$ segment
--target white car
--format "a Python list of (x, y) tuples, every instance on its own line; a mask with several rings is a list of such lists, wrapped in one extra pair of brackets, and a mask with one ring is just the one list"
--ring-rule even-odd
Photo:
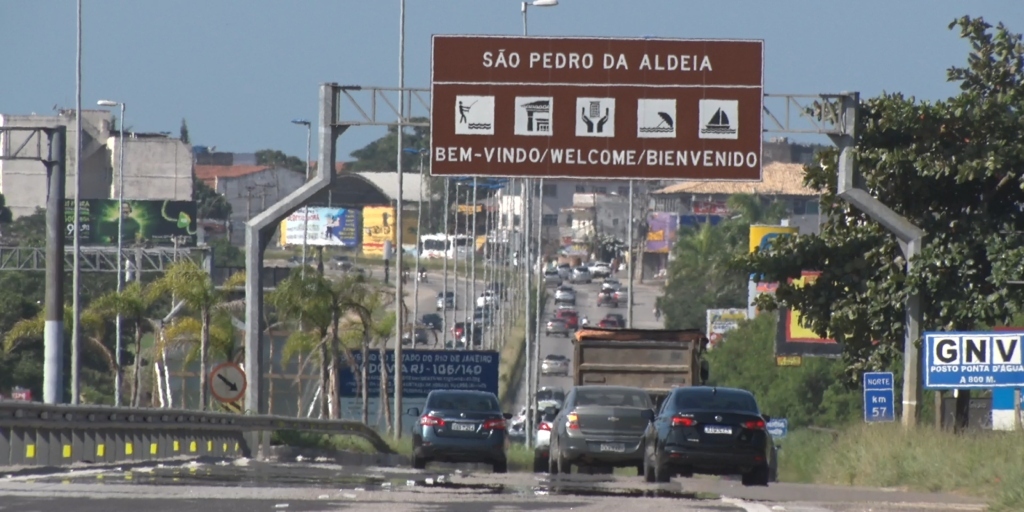
[(588, 266), (591, 273), (594, 277), (608, 277), (611, 273), (611, 268), (609, 264), (604, 262), (595, 262)]
[(573, 283), (585, 283), (589, 284), (592, 280), (592, 276), (588, 268), (584, 266), (579, 266), (575, 268), (574, 267), (570, 281)]
[(543, 278), (545, 286), (557, 286), (561, 285), (562, 280), (558, 270), (553, 268), (549, 268), (544, 271)]
[(543, 409), (538, 415), (537, 429), (534, 438), (534, 472), (544, 473), (548, 471), (549, 452), (551, 435), (554, 420), (557, 415), (557, 408)]
[(602, 284), (601, 289), (602, 291), (606, 290), (610, 290), (614, 292), (619, 290), (621, 288), (621, 284), (619, 281), (612, 279), (606, 279)]
[(557, 270), (562, 280), (566, 280), (570, 279), (572, 267), (567, 263), (562, 263), (557, 266)]

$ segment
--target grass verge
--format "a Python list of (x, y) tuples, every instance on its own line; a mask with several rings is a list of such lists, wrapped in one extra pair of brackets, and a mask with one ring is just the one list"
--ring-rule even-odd
[(806, 431), (795, 431), (781, 443), (784, 447), (779, 456), (780, 479), (788, 481), (881, 487), (898, 487), (924, 491), (968, 494), (987, 499), (993, 512), (1002, 511), (1024, 510), (1024, 434), (1017, 432), (980, 432), (956, 435), (951, 432), (925, 428), (907, 431), (899, 424), (855, 425), (841, 431), (833, 438), (832, 434)]
[(288, 430), (273, 431), (271, 438), (271, 445), (285, 445), (294, 447), (366, 453), (378, 453), (374, 446), (361, 437), (335, 434), (326, 434)]
[(500, 351), (499, 370), (499, 401), (506, 412), (515, 412), (508, 409), (514, 405), (515, 391), (520, 381), (520, 376), (524, 366), (523, 362), (525, 343), (525, 322), (521, 318), (511, 328), (506, 342)]

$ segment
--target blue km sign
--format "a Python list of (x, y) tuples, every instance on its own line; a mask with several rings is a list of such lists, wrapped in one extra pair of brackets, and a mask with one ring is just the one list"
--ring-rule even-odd
[(1003, 387), (1024, 387), (1024, 365), (1022, 361), (1021, 332), (1001, 332), (937, 332), (925, 333), (925, 359), (924, 388), (929, 389), (983, 389)]
[(767, 423), (766, 428), (769, 434), (776, 439), (782, 439), (786, 437), (788, 433), (788, 419), (784, 418), (773, 418)]
[(892, 372), (865, 372), (863, 376), (864, 404), (864, 418), (866, 422), (887, 422), (895, 420), (894, 399), (894, 377)]
[[(424, 397), (431, 391), (437, 389), (450, 389), (484, 391), (498, 394), (498, 371), (499, 353), (495, 351), (448, 351), (403, 349), (403, 398)], [(351, 355), (356, 371), (346, 362), (341, 362), (340, 389), (341, 397), (359, 397), (359, 370), (362, 358), (360, 352), (352, 351)], [(379, 350), (369, 352), (368, 381), (369, 397), (378, 397), (380, 392), (381, 363)], [(387, 350), (386, 357), (389, 395), (393, 396), (395, 361), (394, 350)]]

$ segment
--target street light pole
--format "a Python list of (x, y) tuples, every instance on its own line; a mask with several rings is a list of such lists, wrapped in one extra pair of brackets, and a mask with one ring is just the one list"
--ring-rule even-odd
[[(96, 103), (100, 106), (111, 107), (120, 106), (118, 146), (118, 180), (117, 184), (118, 194), (118, 212), (119, 210), (117, 245), (117, 273), (116, 290), (119, 295), (123, 289), (123, 277), (122, 268), (123, 252), (124, 184), (123, 164), (124, 160), (124, 135), (125, 111), (126, 107), (125, 103), (108, 100), (101, 100)], [(121, 354), (122, 332), (122, 317), (119, 312), (115, 320), (115, 363), (116, 367), (115, 380), (115, 407), (121, 406), (122, 375)]]
[[(303, 232), (302, 255), (302, 269), (299, 274), (304, 278), (307, 265), (308, 229), (308, 205), (303, 205)], [(311, 139), (311, 122), (304, 119), (296, 119), (291, 122), (297, 125), (305, 125), (307, 132), (306, 157), (305, 176), (305, 181), (308, 182), (310, 177), (310, 161)], [(333, 169), (324, 171), (333, 173)]]
[(417, 234), (416, 247), (415, 276), (413, 296), (413, 332), (411, 336), (412, 345), (415, 349), (416, 329), (419, 320), (418, 307), (418, 297), (422, 246), (421, 241), (423, 198), (424, 179), (423, 150), (412, 148), (406, 148), (405, 151), (412, 154), (417, 154), (420, 156), (419, 169), (420, 185), (417, 212)]
[(396, 325), (398, 326), (396, 339), (394, 373), (394, 392), (393, 433), (396, 439), (400, 439), (402, 435), (402, 394), (403, 380), (402, 369), (404, 365), (402, 353), (402, 337), (405, 326), (404, 309), (403, 284), (402, 274), (403, 270), (403, 211), (404, 207), (403, 188), (403, 139), (405, 108), (404, 77), (405, 51), (405, 0), (400, 0), (399, 41), (399, 99), (397, 131), (397, 175), (396, 228), (396, 241), (397, 249), (396, 262), (399, 279), (396, 280)]

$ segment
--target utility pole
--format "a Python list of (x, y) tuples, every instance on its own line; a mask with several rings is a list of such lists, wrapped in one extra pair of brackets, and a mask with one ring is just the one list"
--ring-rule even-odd
[(402, 338), (405, 325), (403, 286), (403, 211), (404, 207), (403, 188), (403, 139), (405, 108), (404, 75), (405, 51), (405, 0), (400, 0), (399, 47), (399, 117), (397, 125), (397, 176), (396, 239), (397, 250), (396, 261), (398, 272), (398, 278), (396, 282), (396, 310), (397, 338), (395, 350), (393, 432), (396, 439), (400, 439), (402, 435), (402, 385), (403, 380), (402, 369), (403, 365), (402, 346)]
[[(64, 311), (64, 276), (65, 222), (64, 213), (66, 170), (66, 127), (61, 126), (48, 132), (49, 140), (49, 155), (45, 163), (48, 177), (48, 191), (46, 215), (46, 258), (45, 281), (44, 366), (43, 398), (46, 404), (62, 404), (63, 378)], [(78, 237), (80, 225), (76, 223), (74, 227), (75, 241)]]
[(634, 261), (635, 257), (634, 244), (634, 232), (635, 228), (634, 223), (634, 180), (629, 179), (629, 189), (627, 235), (628, 278), (627, 291), (627, 315), (626, 322), (627, 328), (633, 329), (633, 296), (635, 292), (634, 287)]
[[(444, 224), (441, 231), (445, 237), (443, 268), (443, 287), (441, 303), (442, 307), (442, 343), (446, 337), (448, 330), (448, 309), (447, 305), (448, 289), (448, 252), (450, 248), (455, 253), (456, 247), (454, 241), (449, 233), (449, 214), (450, 210), (449, 199), (449, 194), (450, 182), (448, 177), (444, 177)], [(453, 309), (456, 304), (453, 299)]]

